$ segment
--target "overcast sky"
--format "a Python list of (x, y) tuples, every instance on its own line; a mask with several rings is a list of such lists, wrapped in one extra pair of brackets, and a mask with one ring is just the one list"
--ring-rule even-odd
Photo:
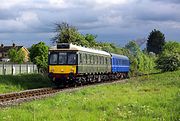
[(175, 40), (180, 42), (180, 0), (0, 0), (0, 44), (3, 43), (6, 45), (12, 44), (13, 42), (19, 44), (19, 45), (30, 46), (40, 41), (45, 41), (48, 45), (52, 42), (50, 40), (54, 35), (54, 23), (68, 22), (71, 25), (76, 26), (83, 35), (88, 33), (98, 35), (97, 40), (117, 43), (118, 45), (122, 46), (128, 42), (128, 41), (133, 40), (140, 38), (147, 38), (148, 34), (154, 29), (158, 29), (165, 34), (166, 40)]

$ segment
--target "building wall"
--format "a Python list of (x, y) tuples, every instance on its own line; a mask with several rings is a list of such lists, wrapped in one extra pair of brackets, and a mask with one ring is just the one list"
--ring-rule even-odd
[(21, 48), (22, 50), (25, 54), (25, 58), (24, 62), (28, 62), (29, 60), (29, 51), (25, 48), (23, 47)]

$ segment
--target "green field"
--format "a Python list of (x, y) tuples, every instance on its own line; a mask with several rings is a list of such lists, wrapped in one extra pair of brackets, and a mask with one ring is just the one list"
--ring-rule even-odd
[(123, 83), (100, 86), (88, 87), (84, 89), (77, 91), (69, 92), (65, 92), (53, 97), (43, 100), (34, 101), (29, 103), (22, 104), (21, 106), (10, 107), (8, 108), (0, 109), (0, 121), (119, 121), (123, 120), (128, 121), (180, 121), (180, 70), (175, 72), (169, 72), (167, 73), (150, 75), (134, 78), (129, 79), (127, 83)]
[(43, 76), (39, 74), (29, 74), (27, 75), (18, 75), (14, 76), (10, 75), (0, 75), (0, 94), (5, 93), (17, 91), (21, 91), (23, 90), (39, 88), (44, 87), (48, 87), (52, 84), (51, 83), (48, 77), (47, 76)]

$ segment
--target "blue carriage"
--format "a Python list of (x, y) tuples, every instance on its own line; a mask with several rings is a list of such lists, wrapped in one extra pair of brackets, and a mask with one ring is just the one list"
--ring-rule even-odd
[(111, 57), (112, 71), (114, 73), (128, 73), (130, 68), (130, 64), (129, 59), (127, 56), (115, 54), (111, 53)]

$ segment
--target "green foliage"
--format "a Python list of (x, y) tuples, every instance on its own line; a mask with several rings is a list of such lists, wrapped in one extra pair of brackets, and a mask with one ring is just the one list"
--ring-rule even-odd
[(58, 43), (72, 43), (77, 45), (81, 45), (84, 46), (89, 47), (89, 41), (90, 43), (92, 39), (93, 39), (91, 35), (86, 35), (85, 37), (77, 31), (79, 30), (77, 29), (73, 26), (71, 26), (68, 24), (64, 22), (60, 24), (56, 24), (55, 32), (57, 33), (55, 37), (51, 40), (55, 43), (57, 42)]
[(157, 66), (155, 67), (158, 69), (159, 69), (164, 72), (167, 71), (174, 71), (179, 69), (180, 67), (180, 43), (171, 41), (169, 42), (168, 42), (164, 45), (163, 50), (163, 51), (156, 61)]
[(163, 55), (159, 57), (156, 61), (157, 66), (155, 67), (158, 69), (162, 69), (160, 70), (164, 72), (169, 71), (174, 71), (179, 69), (180, 65), (180, 60), (177, 59), (179, 58), (175, 55)]
[(47, 87), (51, 86), (51, 82), (49, 78), (47, 77), (49, 76), (38, 74), (24, 74), (22, 75), (0, 75), (0, 94), (5, 93), (7, 93), (12, 92), (25, 90), (30, 89), (34, 89), (38, 88)]
[(128, 56), (130, 60), (130, 65), (131, 65), (130, 67), (131, 75), (135, 75), (143, 73), (149, 73), (153, 70), (154, 66), (155, 66), (153, 57), (144, 52), (140, 50), (140, 47), (134, 42), (136, 41), (131, 41), (126, 45), (125, 46), (125, 50), (126, 48), (129, 52), (130, 53), (125, 52), (124, 54)]
[(19, 63), (19, 64), (23, 63), (25, 59), (25, 55), (24, 51), (21, 50), (23, 49), (16, 50), (18, 49), (13, 48), (9, 50), (8, 53), (8, 57), (9, 57), (11, 62), (15, 63)]
[(162, 52), (163, 47), (165, 43), (165, 38), (163, 33), (162, 33), (158, 30), (154, 29), (150, 34), (148, 37), (147, 44), (147, 50), (148, 52), (152, 52), (156, 54), (158, 54)]
[(37, 64), (38, 68), (41, 69), (45, 69), (43, 70), (47, 69), (48, 57), (48, 46), (46, 46), (44, 42), (41, 42), (37, 44), (33, 44), (31, 48), (30, 49), (30, 58), (33, 63)]
[(92, 86), (77, 90), (65, 91), (55, 95), (55, 96), (40, 100), (33, 101), (28, 103), (24, 103), (21, 105), (16, 106), (12, 106), (8, 108), (0, 108), (0, 119), (7, 121), (178, 121), (180, 118), (180, 95), (179, 97), (180, 92), (179, 88), (180, 84), (180, 71), (176, 72), (170, 72), (161, 74), (149, 75), (130, 79), (125, 83), (119, 83), (106, 85)]
[(140, 47), (134, 42), (136, 41), (130, 41), (129, 43), (125, 45), (125, 48), (129, 50), (130, 54), (133, 54), (131, 55), (135, 56), (139, 53), (137, 52), (140, 52)]
[(180, 43), (178, 42), (173, 41), (169, 41), (168, 43), (167, 41), (163, 47), (163, 54), (179, 54), (180, 56)]
[(87, 42), (89, 43), (89, 47), (93, 47), (92, 48), (97, 46), (97, 44), (96, 40), (95, 40), (97, 36), (95, 35), (90, 34), (86, 34), (84, 37)]

